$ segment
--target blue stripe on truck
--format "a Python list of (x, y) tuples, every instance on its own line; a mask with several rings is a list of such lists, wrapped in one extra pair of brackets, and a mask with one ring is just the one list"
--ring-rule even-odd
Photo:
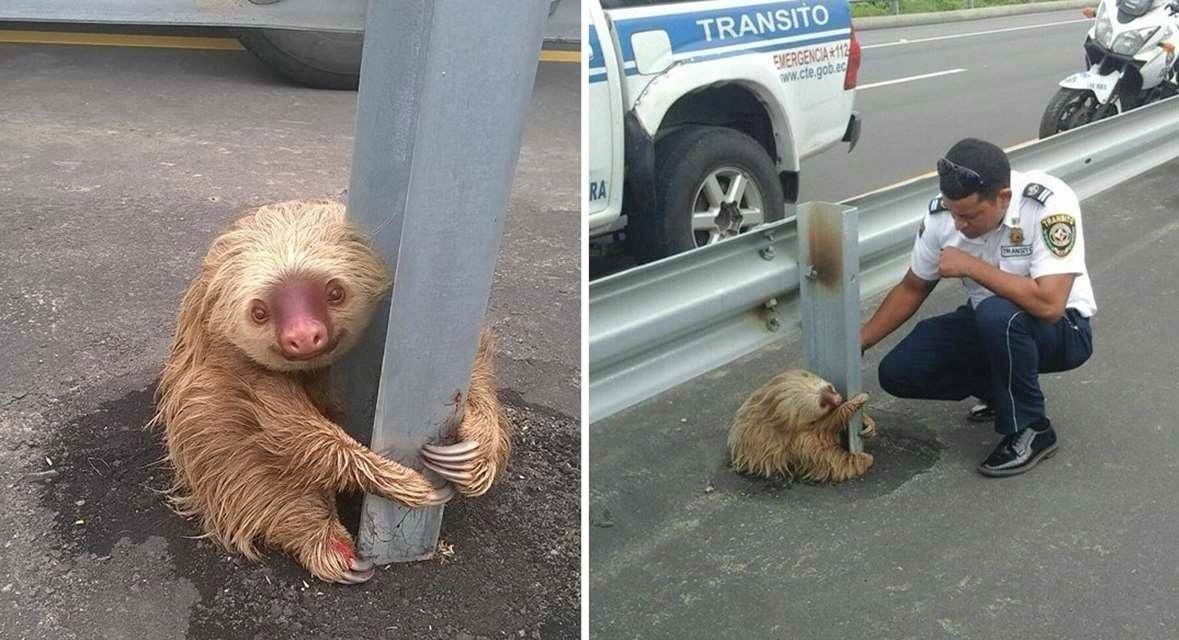
[[(624, 65), (628, 62), (627, 75), (637, 73), (633, 63), (635, 58), (631, 38), (634, 34), (656, 30), (667, 32), (673, 55), (694, 60), (744, 54), (752, 52), (780, 50), (846, 39), (852, 22), (847, 1), (814, 2), (796, 0), (771, 3), (738, 9), (717, 9), (634, 18), (621, 17), (613, 23), (618, 34)], [(766, 42), (788, 38), (789, 42)]]
[(605, 81), (607, 77), (604, 57), (603, 56), (600, 42), (596, 32), (596, 28), (591, 25), (589, 29), (588, 39), (590, 51), (588, 70), (588, 81), (591, 83)]

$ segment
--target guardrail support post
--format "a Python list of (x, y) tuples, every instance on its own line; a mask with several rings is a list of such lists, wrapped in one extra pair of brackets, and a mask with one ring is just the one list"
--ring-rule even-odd
[[(368, 8), (347, 215), (370, 236), (395, 273), (391, 302), (377, 313), (369, 330), (336, 374), (335, 385), (346, 398), (349, 431), (361, 438), (371, 430), (371, 449), (420, 470), (420, 445), (437, 438), (453, 417), (456, 392), (465, 396), (490, 290), (524, 125), (527, 119), (549, 1), (529, 0), (496, 3), (452, 0), (372, 0)], [(359, 536), (359, 554), (380, 564), (425, 559), (435, 554), (443, 507), (410, 510), (372, 495), (365, 496)]]
[[(805, 363), (808, 369), (833, 383), (846, 399), (862, 390), (860, 339), (860, 304), (858, 236), (858, 214), (855, 209), (829, 203), (813, 202), (800, 207), (798, 221), (801, 316)], [(851, 453), (861, 452), (860, 416), (857, 412), (849, 426), (848, 442)]]

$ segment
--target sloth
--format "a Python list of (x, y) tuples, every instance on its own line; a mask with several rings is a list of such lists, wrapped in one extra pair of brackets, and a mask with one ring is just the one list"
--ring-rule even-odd
[(297, 200), (263, 206), (247, 213), (213, 241), (199, 272), (180, 303), (172, 345), (156, 393), (157, 413), (148, 425), (162, 429), (167, 461), (174, 472), (167, 499), (178, 514), (198, 520), (205, 535), (252, 560), (260, 560), (259, 545), (288, 553), (320, 580), (352, 584), (364, 582), (374, 575), (373, 563), (358, 557), (353, 539), (338, 517), (335, 500), (338, 493), (371, 493), (412, 508), (446, 503), (456, 491), (471, 498), (485, 493), (505, 469), (510, 450), (509, 424), (496, 397), (493, 336), (487, 328), (482, 333), (455, 444), (426, 444), (419, 453), (424, 464), (448, 481), (436, 487), (420, 472), (376, 453), (349, 436), (339, 424), (340, 410), (329, 391), (329, 367), (353, 346), (393, 282), (387, 268), (366, 238), (347, 222), (343, 204), (319, 200)]
[[(845, 402), (832, 384), (811, 372), (800, 369), (789, 369), (777, 375), (753, 393), (740, 407), (728, 434), (728, 444), (732, 466), (738, 472), (770, 478), (781, 476), (798, 477), (817, 482), (838, 482), (863, 475), (873, 465), (873, 457), (867, 453), (849, 453), (841, 444), (841, 436), (847, 428), (852, 417), (869, 399), (864, 392)], [(874, 421), (864, 414), (862, 435), (870, 437), (876, 434)]]

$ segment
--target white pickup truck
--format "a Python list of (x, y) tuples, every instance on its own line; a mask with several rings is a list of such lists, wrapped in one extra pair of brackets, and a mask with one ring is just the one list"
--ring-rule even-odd
[(844, 140), (855, 146), (862, 122), (852, 108), (861, 51), (852, 26), (848, 0), (711, 0), (690, 2), (661, 0), (586, 0), (589, 15), (588, 116), (589, 183), (586, 192), (590, 241), (625, 236), (628, 252), (645, 262), (718, 241), (759, 224), (783, 218), (786, 204), (797, 200), (801, 160)]

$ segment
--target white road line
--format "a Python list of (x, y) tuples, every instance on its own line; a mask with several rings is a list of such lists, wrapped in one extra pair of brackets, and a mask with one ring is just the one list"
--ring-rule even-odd
[[(891, 189), (937, 175), (935, 171), (931, 171), (914, 176), (880, 187), (871, 190), (839, 201), (839, 203), (846, 203), (858, 199), (883, 191)], [(1037, 137), (1004, 148), (1004, 152), (1009, 154), (1015, 150), (1039, 141)], [(1178, 221), (1175, 225), (1179, 226)]]
[(966, 68), (956, 68), (943, 71), (902, 78), (857, 86), (857, 91), (918, 80), (965, 72)]
[(951, 39), (978, 36), (1056, 26), (1093, 21), (1087, 17), (1081, 19), (1006, 28), (983, 31), (944, 35), (913, 39), (904, 39), (892, 42), (861, 45), (862, 50), (885, 47), (914, 44)]

